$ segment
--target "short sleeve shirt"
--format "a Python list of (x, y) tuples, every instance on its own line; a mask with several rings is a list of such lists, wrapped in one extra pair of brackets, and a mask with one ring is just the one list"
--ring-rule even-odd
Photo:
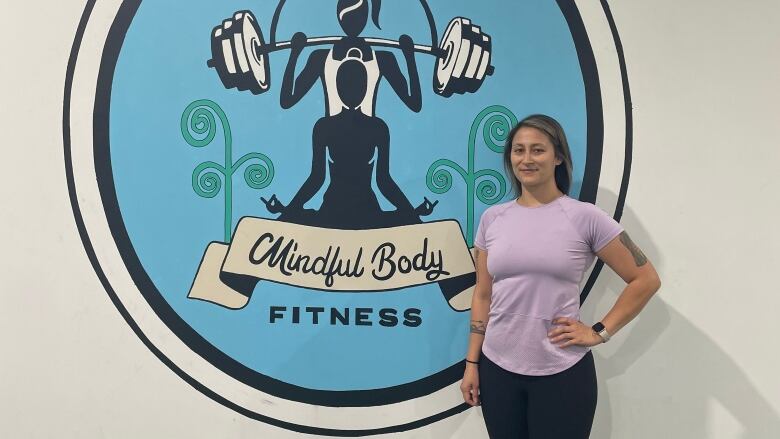
[(506, 370), (525, 375), (551, 375), (569, 368), (586, 354), (590, 348), (579, 346), (560, 348), (548, 340), (547, 333), (552, 327), (552, 320), (558, 317), (567, 317), (579, 320), (579, 287), (585, 272), (595, 260), (595, 254), (623, 231), (619, 223), (593, 204), (579, 201), (564, 195), (547, 204), (535, 207), (526, 207), (512, 201), (490, 207), (482, 215), (475, 239), (475, 247), (487, 252), (487, 266), (493, 282), (488, 324), (483, 345), (483, 353), (494, 362)]

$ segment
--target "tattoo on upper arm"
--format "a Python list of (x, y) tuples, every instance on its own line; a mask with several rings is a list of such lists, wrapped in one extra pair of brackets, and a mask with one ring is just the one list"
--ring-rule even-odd
[(470, 332), (473, 333), (480, 334), (484, 335), (485, 334), (487, 322), (480, 320), (472, 320), (470, 326)]
[(627, 249), (629, 250), (633, 257), (637, 267), (641, 267), (647, 263), (647, 258), (639, 248), (630, 238), (627, 232), (623, 231), (620, 235), (620, 240)]

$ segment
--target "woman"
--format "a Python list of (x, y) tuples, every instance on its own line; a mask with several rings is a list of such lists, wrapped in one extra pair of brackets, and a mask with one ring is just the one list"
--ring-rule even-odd
[[(637, 315), (661, 285), (655, 269), (618, 223), (592, 204), (567, 197), (571, 182), (572, 161), (566, 137), (560, 125), (549, 116), (532, 115), (519, 122), (509, 134), (504, 151), (504, 164), (511, 176), (519, 198), (490, 208), (482, 215), (475, 240), (477, 281), (472, 301), (470, 338), (461, 390), (465, 401), (471, 405), (481, 405), (490, 438), (579, 439), (589, 437), (597, 400), (597, 384), (591, 347), (605, 342)], [(628, 283), (612, 308), (601, 321), (592, 326), (579, 320), (579, 282), (596, 257), (600, 258)]]

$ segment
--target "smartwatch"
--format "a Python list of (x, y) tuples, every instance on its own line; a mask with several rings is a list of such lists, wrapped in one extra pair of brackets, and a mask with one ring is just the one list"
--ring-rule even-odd
[(603, 343), (605, 343), (609, 341), (611, 337), (611, 336), (603, 324), (604, 323), (598, 322), (592, 326), (592, 328), (602, 339)]

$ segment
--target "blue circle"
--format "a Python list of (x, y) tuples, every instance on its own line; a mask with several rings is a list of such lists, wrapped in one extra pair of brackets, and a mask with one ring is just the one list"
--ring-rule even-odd
[[(287, 52), (271, 53), (272, 90), (260, 96), (224, 89), (213, 69), (205, 67), (210, 54), (209, 33), (212, 27), (248, 5), (237, 1), (188, 3), (186, 8), (169, 2), (144, 1), (131, 21), (118, 57), (112, 85), (109, 122), (111, 170), (122, 220), (137, 259), (167, 305), (191, 328), (217, 350), (251, 371), (306, 389), (337, 391), (380, 389), (412, 383), (445, 370), (463, 359), (468, 337), (468, 313), (453, 312), (434, 284), (387, 292), (331, 293), (261, 282), (245, 309), (231, 310), (185, 297), (208, 242), (223, 240), (223, 192), (211, 199), (198, 196), (190, 185), (194, 167), (205, 161), (224, 163), (224, 145), (219, 137), (207, 147), (193, 148), (183, 139), (178, 122), (185, 107), (194, 100), (206, 98), (217, 102), (226, 112), (232, 132), (233, 161), (250, 152), (261, 152), (272, 159), (277, 174), (268, 189), (256, 190), (244, 185), (242, 173), (234, 175), (232, 226), (243, 216), (270, 217), (258, 199), (273, 193), (288, 201), (307, 177), (311, 151), (311, 127), (324, 113), (324, 97), (318, 84), (291, 110), (280, 109), (278, 92)], [(507, 106), (518, 118), (530, 113), (547, 113), (557, 118), (567, 130), (575, 166), (572, 195), (577, 197), (583, 179), (588, 123), (583, 75), (569, 25), (557, 4), (538, 0), (484, 6), (476, 2), (454, 1), (431, 5), (440, 33), (453, 16), (466, 16), (492, 36), (494, 72), (477, 93), (443, 99), (428, 88), (434, 62), (425, 55), (416, 55), (423, 92), (422, 112), (409, 112), (385, 82), (379, 87), (376, 112), (391, 128), (391, 175), (414, 205), (427, 196), (440, 201), (430, 220), (454, 219), (465, 225), (465, 186), (456, 180), (449, 192), (435, 196), (424, 182), (429, 165), (442, 157), (465, 165), (469, 128), (480, 110), (495, 104)], [(289, 319), (269, 324), (270, 306), (303, 307), (420, 309), (423, 322), (419, 327), (370, 327), (293, 324)], [(276, 34), (284, 40), (300, 29), (310, 35), (338, 33), (334, 2), (288, 1)], [(416, 1), (384, 2), (379, 30), (369, 23), (364, 35), (395, 38), (404, 32), (423, 44), (430, 38), (423, 12)], [(477, 139), (476, 168), (502, 171), (501, 158)], [(250, 5), (262, 26), (268, 29), (275, 4)], [(475, 224), (486, 205), (475, 202)]]

